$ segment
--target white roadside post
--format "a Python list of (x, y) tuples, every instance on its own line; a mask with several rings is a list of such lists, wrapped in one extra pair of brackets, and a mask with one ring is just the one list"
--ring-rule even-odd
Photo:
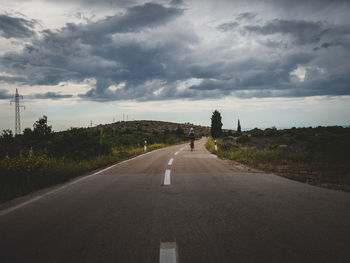
[(147, 141), (145, 139), (144, 144), (144, 152), (148, 151), (147, 150)]
[(215, 147), (215, 151), (217, 151), (217, 142), (218, 141), (214, 140)]

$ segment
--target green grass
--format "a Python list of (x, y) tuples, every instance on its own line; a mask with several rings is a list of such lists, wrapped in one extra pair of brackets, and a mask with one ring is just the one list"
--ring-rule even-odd
[[(89, 160), (77, 161), (65, 158), (59, 158), (49, 157), (45, 155), (36, 155), (32, 150), (26, 155), (21, 155), (14, 157), (6, 156), (4, 159), (0, 160), (0, 201), (4, 201), (48, 186), (63, 182), (75, 177), (120, 161), (134, 157), (144, 153), (144, 147), (140, 148), (122, 148), (118, 149), (114, 148), (111, 154), (107, 155), (98, 156)], [(152, 144), (147, 147), (147, 152), (168, 146), (167, 144)]]
[(335, 162), (329, 159), (316, 160), (312, 154), (306, 151), (291, 152), (279, 149), (257, 149), (253, 146), (246, 146), (232, 142), (228, 142), (222, 139), (217, 139), (218, 149), (219, 150), (215, 151), (213, 139), (209, 139), (205, 147), (211, 152), (222, 158), (233, 160), (268, 172), (273, 172), (279, 175), (287, 177), (296, 180), (312, 184), (349, 191), (350, 191), (350, 171), (348, 163)]

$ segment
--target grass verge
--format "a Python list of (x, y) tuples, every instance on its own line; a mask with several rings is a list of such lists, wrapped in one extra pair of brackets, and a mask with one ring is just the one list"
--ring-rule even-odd
[[(41, 189), (45, 187), (64, 182), (70, 179), (97, 169), (143, 154), (145, 149), (141, 148), (122, 148), (118, 149), (114, 148), (111, 154), (99, 156), (89, 160), (75, 161), (70, 159), (62, 158), (58, 159), (44, 155), (36, 155), (32, 150), (26, 155), (20, 155), (16, 157), (6, 157), (0, 161), (0, 202), (4, 202), (13, 198), (27, 194), (33, 191)], [(147, 152), (162, 148), (168, 146), (168, 144), (152, 144), (147, 147)]]
[(309, 184), (321, 186), (333, 189), (337, 189), (350, 192), (350, 170), (348, 165), (340, 162), (336, 162), (325, 160), (323, 162), (317, 161), (313, 161), (309, 153), (304, 151), (296, 152), (290, 152), (278, 149), (265, 149), (259, 150), (252, 146), (243, 146), (237, 143), (226, 144), (222, 139), (217, 139), (218, 150), (215, 151), (213, 139), (209, 139), (205, 147), (212, 153), (217, 155), (218, 157), (236, 161), (267, 172), (271, 172), (291, 179), (307, 183)]

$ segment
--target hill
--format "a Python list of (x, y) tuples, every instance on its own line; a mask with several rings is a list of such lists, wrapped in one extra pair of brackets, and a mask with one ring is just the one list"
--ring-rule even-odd
[(177, 123), (161, 121), (145, 120), (137, 120), (135, 121), (121, 121), (109, 124), (99, 125), (92, 128), (97, 128), (110, 129), (122, 132), (128, 131), (132, 132), (141, 132), (145, 134), (151, 134), (157, 132), (162, 132), (166, 131), (171, 132), (177, 131), (179, 127), (187, 134), (190, 128), (194, 128), (195, 131), (198, 136), (206, 136), (210, 134), (210, 127), (198, 125), (196, 125), (189, 123)]

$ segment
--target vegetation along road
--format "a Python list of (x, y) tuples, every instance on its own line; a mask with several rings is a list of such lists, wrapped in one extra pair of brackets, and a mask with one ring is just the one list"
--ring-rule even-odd
[(1, 262), (179, 262), (347, 262), (350, 257), (350, 194), (343, 192), (317, 187), (270, 174), (256, 171), (216, 157), (205, 149), (206, 138), (197, 141), (193, 153), (187, 144), (167, 147), (134, 158), (88, 176), (78, 178), (65, 184), (1, 205), (0, 216), (0, 246)]

